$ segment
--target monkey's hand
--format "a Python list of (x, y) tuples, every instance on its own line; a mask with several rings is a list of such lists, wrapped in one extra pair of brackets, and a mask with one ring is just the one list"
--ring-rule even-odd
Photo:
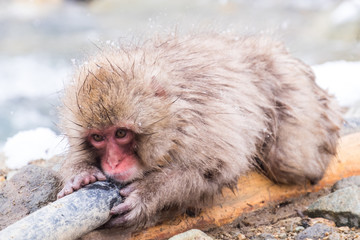
[(115, 227), (130, 230), (136, 229), (144, 227), (147, 223), (149, 214), (151, 215), (150, 210), (146, 205), (144, 201), (140, 196), (139, 190), (141, 183), (135, 182), (131, 184), (120, 190), (120, 194), (126, 198), (124, 202), (112, 208), (110, 214), (114, 216), (103, 226), (106, 228), (111, 228)]
[[(184, 212), (188, 206), (190, 201), (192, 206), (197, 203), (203, 203), (202, 198), (204, 195), (209, 197), (219, 192), (219, 188), (214, 187), (213, 183), (206, 179), (200, 171), (196, 168), (179, 171), (177, 166), (169, 168), (163, 168), (162, 171), (154, 171), (150, 173), (143, 178), (132, 183), (120, 190), (120, 194), (125, 198), (124, 202), (112, 208), (111, 213), (113, 216), (103, 227), (115, 227), (130, 231), (141, 229), (154, 225), (165, 218), (173, 216), (173, 212)], [(171, 212), (166, 213), (167, 209)]]
[(58, 193), (57, 198), (59, 199), (74, 192), (75, 191), (91, 183), (98, 181), (102, 181), (106, 180), (106, 177), (98, 168), (82, 172), (79, 174), (71, 178), (65, 185), (62, 190)]

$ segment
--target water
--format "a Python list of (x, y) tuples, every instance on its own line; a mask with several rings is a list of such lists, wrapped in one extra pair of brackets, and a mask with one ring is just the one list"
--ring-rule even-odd
[[(358, 41), (360, 29), (360, 6), (356, 5), (356, 0), (341, 1), (333, 0), (301, 0), (255, 0), (251, 1), (241, 0), (193, 0), (173, 1), (159, 0), (153, 1), (95, 0), (84, 3), (72, 1), (50, 0), (0, 0), (0, 146), (6, 139), (19, 131), (39, 127), (48, 127), (56, 131), (57, 116), (55, 107), (59, 105), (59, 92), (70, 77), (74, 63), (81, 61), (103, 44), (133, 41), (138, 41), (155, 32), (167, 33), (176, 31), (181, 34), (190, 31), (226, 31), (242, 33), (263, 32), (275, 35), (286, 42), (292, 53), (310, 64), (318, 64), (323, 62), (341, 59), (355, 61), (360, 59), (360, 45)], [(340, 5), (344, 3), (350, 5), (350, 7)]]

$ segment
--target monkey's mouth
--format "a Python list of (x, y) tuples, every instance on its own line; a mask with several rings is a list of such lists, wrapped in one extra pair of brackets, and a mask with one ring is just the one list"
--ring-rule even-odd
[(110, 178), (120, 183), (126, 183), (132, 181), (135, 177), (137, 172), (137, 168), (134, 166), (124, 171), (120, 172), (113, 173), (105, 171), (105, 174)]
[(101, 167), (104, 173), (110, 178), (116, 181), (121, 183), (125, 183), (130, 181), (134, 179), (140, 171), (140, 167), (138, 162), (136, 158), (132, 155), (128, 156), (126, 156), (120, 160), (116, 159), (115, 160), (117, 161), (110, 161), (109, 159), (101, 161)]

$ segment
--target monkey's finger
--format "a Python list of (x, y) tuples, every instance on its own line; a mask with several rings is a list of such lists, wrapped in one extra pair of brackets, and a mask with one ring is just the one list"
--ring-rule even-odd
[(122, 225), (127, 222), (127, 220), (125, 216), (121, 216), (114, 218), (110, 219), (107, 223), (103, 225), (103, 227), (108, 228), (118, 227)]
[(80, 189), (82, 184), (84, 180), (84, 177), (82, 176), (76, 176), (73, 182), (72, 186), (73, 190), (77, 190)]
[(66, 184), (62, 191), (64, 191), (64, 196), (68, 195), (74, 192), (74, 190), (72, 186), (73, 185), (67, 184)]
[(92, 176), (89, 176), (89, 183), (93, 183), (97, 181), (97, 179), (94, 175), (90, 175)]
[(130, 211), (132, 209), (130, 205), (128, 204), (122, 203), (112, 208), (110, 212), (111, 215), (120, 215)]
[(90, 175), (88, 176), (86, 176), (86, 177), (82, 179), (81, 186), (85, 186), (89, 184), (90, 182), (91, 184), (91, 177), (93, 176)]
[(62, 189), (57, 195), (57, 199), (59, 199), (65, 196), (64, 189)]
[(92, 175), (95, 176), (97, 180), (101, 181), (105, 181), (107, 179), (105, 175), (100, 171), (97, 172)]
[(91, 180), (90, 181), (91, 175), (87, 174), (82, 174), (77, 176), (76, 176), (73, 183), (72, 188), (75, 190), (77, 190), (84, 186), (89, 184)]
[(136, 188), (135, 186), (131, 184), (131, 185), (128, 186), (120, 190), (120, 195), (124, 197), (128, 197), (129, 196), (131, 192), (133, 192)]

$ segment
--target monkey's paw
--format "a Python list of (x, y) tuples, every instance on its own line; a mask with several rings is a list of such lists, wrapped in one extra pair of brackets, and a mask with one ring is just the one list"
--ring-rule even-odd
[(111, 228), (115, 227), (120, 228), (126, 228), (127, 230), (131, 230), (141, 228), (146, 226), (149, 214), (149, 208), (145, 204), (139, 194), (136, 183), (133, 183), (119, 191), (120, 193), (125, 198), (124, 202), (112, 208), (110, 214), (114, 216), (103, 226), (106, 228)]
[(106, 180), (106, 177), (100, 170), (96, 169), (97, 170), (87, 171), (83, 172), (73, 177), (67, 182), (62, 190), (58, 193), (57, 198), (59, 199), (74, 192), (75, 191), (93, 182)]

